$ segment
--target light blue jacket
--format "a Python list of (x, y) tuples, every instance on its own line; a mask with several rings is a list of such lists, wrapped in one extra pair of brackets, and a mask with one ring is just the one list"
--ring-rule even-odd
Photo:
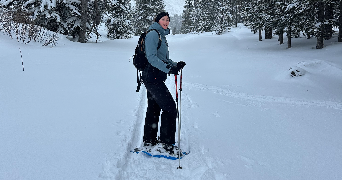
[[(169, 73), (171, 66), (177, 66), (177, 63), (172, 61), (169, 57), (168, 44), (165, 36), (169, 34), (171, 30), (167, 29), (163, 29), (157, 22), (155, 22), (149, 27), (149, 31), (151, 29), (156, 29), (159, 33), (161, 37), (162, 42), (160, 48), (158, 49), (159, 36), (157, 32), (153, 30), (148, 33), (145, 38), (145, 51), (146, 57), (148, 60), (149, 64), (143, 73), (143, 78), (145, 75), (145, 81), (152, 82), (158, 81), (157, 82), (166, 80), (166, 74)], [(155, 69), (157, 69), (162, 72), (159, 72)]]

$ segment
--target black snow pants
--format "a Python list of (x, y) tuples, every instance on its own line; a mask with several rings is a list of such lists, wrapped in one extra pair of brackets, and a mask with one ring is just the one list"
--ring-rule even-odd
[(162, 109), (161, 119), (160, 134), (160, 142), (167, 144), (175, 144), (176, 121), (177, 113), (175, 102), (171, 94), (163, 81), (159, 83), (144, 83), (147, 90), (148, 105), (146, 115), (144, 128), (144, 132), (143, 141), (150, 143), (156, 143), (157, 141), (158, 126), (159, 118)]

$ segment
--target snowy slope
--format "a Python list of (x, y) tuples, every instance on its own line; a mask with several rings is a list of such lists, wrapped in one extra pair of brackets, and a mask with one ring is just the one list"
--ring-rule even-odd
[[(340, 59), (342, 44), (337, 42), (336, 37), (325, 42), (326, 46), (323, 50), (313, 49), (316, 39), (308, 40), (304, 38), (293, 39), (293, 48), (287, 50), (285, 45), (279, 45), (276, 37), (270, 40), (258, 41), (258, 37), (245, 27), (238, 27), (220, 37), (212, 34), (168, 36), (171, 58), (176, 61), (184, 60), (187, 64), (183, 72), (182, 113), (182, 147), (192, 152), (181, 161), (182, 170), (177, 170), (178, 162), (164, 159), (150, 158), (128, 152), (141, 144), (146, 102), (146, 89), (142, 88), (141, 93), (136, 93), (136, 73), (129, 59), (133, 52), (138, 38), (81, 44), (62, 39), (56, 48), (42, 47), (38, 44), (23, 45), (0, 34), (0, 50), (0, 179), (12, 180), (16, 179), (83, 180), (106, 179), (110, 180), (143, 179), (232, 179), (236, 180), (253, 179), (263, 180), (308, 179), (322, 179), (337, 180), (342, 178), (342, 132), (340, 128), (342, 124), (342, 63)], [(175, 94), (174, 77), (170, 76), (166, 82), (171, 92)], [(290, 68), (300, 70), (303, 76), (292, 77)], [(22, 49), (25, 72), (22, 71), (19, 47)]]

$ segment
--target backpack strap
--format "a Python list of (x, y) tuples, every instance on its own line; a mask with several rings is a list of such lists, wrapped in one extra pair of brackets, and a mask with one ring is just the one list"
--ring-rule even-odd
[(151, 29), (147, 31), (146, 34), (147, 36), (148, 33), (152, 31), (156, 31), (158, 33), (159, 39), (158, 45), (157, 49), (159, 49), (161, 45), (162, 40), (161, 37), (160, 32), (159, 34), (158, 30), (155, 29)]
[(139, 92), (142, 81), (141, 74), (140, 72), (140, 76), (139, 78), (139, 73), (137, 68), (137, 85), (138, 83), (137, 87), (136, 92)]

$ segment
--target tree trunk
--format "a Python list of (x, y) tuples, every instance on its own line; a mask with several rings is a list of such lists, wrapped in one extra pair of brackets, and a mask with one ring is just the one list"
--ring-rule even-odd
[(259, 41), (262, 41), (262, 37), (261, 28), (259, 28)]
[(238, 13), (237, 10), (238, 12), (237, 6), (238, 8), (237, 3), (235, 0), (235, 27), (237, 27), (238, 23)]
[(86, 43), (87, 39), (86, 37), (87, 15), (88, 4), (88, 0), (81, 0), (81, 21), (80, 26), (79, 39), (78, 41), (82, 43)]
[(319, 2), (317, 3), (318, 9), (318, 22), (320, 22), (321, 23), (318, 29), (317, 36), (317, 40), (316, 49), (322, 49), (324, 45), (324, 15), (324, 2)]
[(279, 33), (279, 38), (280, 44), (281, 44), (285, 43), (282, 41), (284, 41), (283, 34), (284, 32), (283, 31), (285, 30), (281, 29)]
[(292, 44), (291, 39), (292, 41), (291, 37), (292, 35), (292, 31), (291, 27), (288, 27), (287, 35), (288, 41), (288, 48), (291, 48)]
[(339, 31), (338, 42), (342, 42), (342, 1), (340, 1), (340, 5), (338, 6), (340, 6), (340, 10), (339, 23)]
[(312, 36), (308, 33), (305, 35), (307, 35), (307, 39), (310, 39), (311, 37)]
[[(327, 2), (325, 6), (325, 19), (327, 20), (331, 20), (335, 17), (332, 16), (334, 16), (333, 11), (333, 4)], [(331, 39), (332, 37), (333, 32), (332, 27), (333, 29), (332, 24), (325, 24), (324, 27), (325, 28), (324, 33), (324, 39), (327, 40)]]
[(265, 39), (272, 39), (272, 27), (270, 26), (266, 26), (265, 29)]
[(91, 32), (95, 32), (96, 36), (97, 36), (96, 41), (97, 44), (99, 38), (100, 34), (99, 34), (97, 29), (99, 24), (101, 23), (101, 12), (98, 5), (98, 0), (95, 0), (94, 2), (95, 18), (93, 24), (93, 28), (92, 26)]

